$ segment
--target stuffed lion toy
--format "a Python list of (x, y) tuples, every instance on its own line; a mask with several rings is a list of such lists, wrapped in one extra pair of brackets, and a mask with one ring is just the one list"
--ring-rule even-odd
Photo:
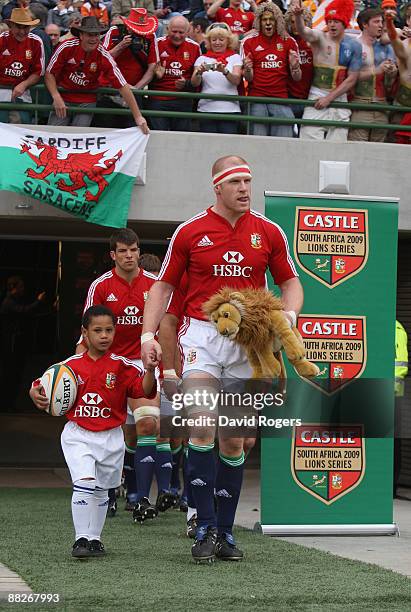
[(284, 373), (284, 369), (280, 350), (282, 346), (289, 361), (301, 377), (315, 377), (319, 372), (318, 367), (306, 359), (304, 347), (300, 333), (295, 327), (291, 329), (288, 321), (284, 313), (282, 301), (267, 290), (247, 288), (240, 290), (236, 290), (226, 287), (211, 297), (203, 306), (203, 311), (216, 326), (219, 333), (236, 342), (244, 348), (246, 352), (253, 371), (252, 378), (275, 378)]

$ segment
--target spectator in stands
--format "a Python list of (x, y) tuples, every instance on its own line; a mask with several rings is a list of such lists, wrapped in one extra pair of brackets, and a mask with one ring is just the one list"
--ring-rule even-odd
[(59, 26), (51, 23), (46, 26), (45, 31), (48, 35), (50, 38), (52, 44), (53, 50), (58, 45), (60, 41), (61, 31)]
[[(288, 90), (290, 98), (303, 99), (307, 99), (309, 94), (313, 76), (313, 55), (311, 47), (298, 33), (295, 22), (295, 17), (292, 11), (288, 10), (284, 16), (288, 32), (292, 35), (298, 45), (302, 75), (301, 80), (297, 81), (291, 78), (288, 79)], [(293, 104), (291, 108), (296, 118), (301, 118), (304, 111), (304, 105)], [(304, 24), (310, 28), (312, 24), (312, 19), (311, 12), (305, 7), (303, 14)]]
[[(311, 44), (313, 53), (314, 69), (313, 83), (310, 90), (309, 99), (315, 100), (314, 107), (305, 107), (303, 119), (330, 120), (348, 123), (351, 113), (350, 109), (340, 108), (328, 108), (332, 101), (347, 102), (347, 93), (355, 86), (361, 66), (361, 46), (353, 36), (345, 35), (345, 29), (349, 26), (354, 7), (352, 0), (334, 0), (325, 7), (325, 20), (328, 27), (326, 32), (309, 28), (304, 24), (303, 15), (303, 8), (300, 4), (296, 4), (290, 9), (295, 13), (297, 29), (301, 37)], [(346, 141), (348, 130), (344, 128), (309, 125), (305, 125), (301, 127), (300, 137), (309, 139), (322, 140)]]
[(404, 21), (403, 27), (401, 33), (401, 38), (403, 39), (410, 38), (411, 36), (411, 2), (410, 2), (404, 6), (401, 12), (403, 17), (403, 23)]
[[(157, 42), (154, 34), (159, 23), (155, 16), (148, 16), (145, 8), (133, 8), (128, 18), (122, 17), (116, 17), (120, 22), (110, 28), (104, 39), (103, 44), (115, 60), (124, 77), (129, 85), (137, 89), (142, 89), (153, 79), (155, 67), (159, 60)], [(133, 123), (133, 118), (128, 116), (114, 116), (110, 121), (110, 127), (130, 127)], [(101, 106), (119, 108), (123, 106), (121, 96), (104, 96), (101, 101)], [(106, 117), (97, 117), (97, 121), (92, 125), (106, 126)], [(149, 63), (149, 53), (153, 46), (153, 61)], [(108, 85), (103, 76), (101, 85), (107, 87)]]
[[(158, 39), (158, 51), (160, 59), (155, 68), (155, 79), (150, 86), (151, 89), (173, 92), (187, 90), (192, 90), (191, 81), (194, 64), (200, 54), (200, 49), (198, 44), (188, 38), (189, 23), (185, 17), (174, 17), (170, 22), (167, 36)], [(150, 109), (183, 112), (190, 112), (192, 108), (192, 100), (178, 99), (172, 96), (158, 96), (150, 98)], [(151, 125), (155, 130), (189, 131), (190, 121), (184, 118), (151, 117)], [(149, 57), (149, 63), (153, 63), (155, 59), (155, 50), (152, 46)]]
[(1, 18), (2, 16), (3, 21), (5, 21), (9, 19), (14, 8), (29, 8), (29, 7), (31, 0), (10, 0), (10, 2), (9, 2), (2, 7)]
[(48, 11), (44, 5), (39, 2), (30, 2), (30, 12), (34, 18), (39, 20), (39, 24), (32, 29), (31, 33), (36, 35), (40, 37), (43, 43), (44, 50), (45, 56), (45, 66), (47, 66), (52, 54), (52, 46), (51, 41), (48, 35), (45, 31), (45, 28), (47, 24)]
[(112, 0), (111, 18), (112, 20), (117, 16), (121, 16), (128, 17), (132, 8), (146, 8), (148, 15), (153, 15), (155, 11), (154, 2), (153, 0)]
[(49, 10), (48, 15), (48, 19), (47, 23), (57, 25), (61, 29), (61, 33), (64, 34), (69, 31), (70, 27), (70, 23), (75, 15), (77, 19), (81, 18), (80, 14), (72, 5), (72, 0), (59, 0), (57, 4), (54, 8)]
[[(194, 64), (194, 71), (190, 82), (196, 88), (201, 86), (201, 93), (210, 94), (237, 95), (240, 82), (242, 78), (242, 61), (240, 55), (234, 51), (238, 44), (237, 38), (226, 23), (214, 23), (207, 30), (206, 37), (207, 53), (199, 57)], [(231, 114), (241, 112), (239, 102), (201, 99), (198, 104), (198, 112)], [(200, 121), (200, 128), (202, 132), (234, 134), (238, 132), (238, 123), (234, 121), (225, 121), (208, 119)]]
[[(359, 13), (357, 20), (362, 33), (357, 39), (362, 48), (362, 66), (354, 90), (353, 102), (383, 104), (387, 104), (387, 97), (390, 93), (397, 74), (397, 67), (395, 61), (395, 55), (390, 44), (382, 44), (379, 40), (383, 31), (383, 13), (381, 9), (374, 9), (366, 9)], [(349, 130), (348, 140), (361, 141), (384, 142), (387, 134), (387, 130), (375, 129), (353, 128)], [(388, 123), (388, 113), (380, 111), (371, 111), (353, 110), (351, 118), (351, 122), (374, 123)]]
[[(144, 133), (148, 132), (147, 124), (139, 109), (131, 90), (113, 58), (101, 45), (99, 36), (104, 30), (95, 17), (83, 17), (80, 27), (72, 28), (72, 33), (75, 39), (66, 41), (58, 46), (47, 68), (45, 79), (46, 85), (53, 98), (53, 104), (55, 111), (50, 114), (48, 121), (49, 125), (73, 125), (88, 127), (92, 119), (92, 114), (80, 113), (68, 114), (66, 104), (89, 108), (95, 107), (96, 101), (96, 94), (92, 92), (98, 87), (102, 73), (109, 81), (111, 86), (119, 90), (126, 103), (132, 112), (136, 125), (140, 127)], [(58, 86), (72, 91), (59, 93)]]
[[(10, 30), (0, 33), (0, 102), (31, 103), (30, 88), (38, 82), (44, 73), (45, 65), (44, 47), (41, 38), (31, 32), (32, 27), (38, 25), (39, 20), (33, 18), (29, 10), (22, 8), (15, 8), (11, 13), (10, 17), (6, 20)], [(0, 111), (0, 121), (4, 123), (31, 123), (31, 113), (24, 111), (20, 111), (9, 117), (9, 111)]]
[(68, 23), (69, 25), (69, 29), (65, 34), (60, 37), (60, 42), (64, 42), (66, 40), (70, 40), (74, 38), (71, 32), (71, 28), (74, 27), (78, 27), (81, 23), (81, 16), (79, 13), (75, 12), (70, 15)]
[[(254, 20), (254, 13), (251, 11), (243, 11), (241, 4), (242, 4), (241, 0), (230, 0), (228, 8), (221, 8), (225, 1), (226, 0), (215, 0), (211, 6), (207, 11), (207, 16), (211, 21), (227, 23), (233, 33), (240, 37), (252, 29)], [(250, 2), (251, 7), (256, 7), (254, 0)]]
[(159, 19), (159, 27), (156, 34), (159, 37), (163, 36), (166, 32), (169, 21), (174, 17), (182, 15), (189, 12), (189, 0), (154, 0), (155, 9), (154, 14)]
[(206, 18), (202, 17), (196, 17), (190, 22), (189, 37), (190, 38), (199, 44), (201, 53), (204, 54), (207, 52), (205, 33), (208, 26), (209, 26), (209, 22)]
[[(398, 91), (395, 98), (394, 104), (411, 107), (411, 73), (410, 69), (411, 61), (411, 39), (409, 38), (405, 41), (401, 41), (396, 30), (394, 23), (393, 15), (385, 13), (388, 34), (398, 61), (399, 81)], [(400, 123), (407, 126), (411, 125), (411, 113), (404, 114), (394, 113), (392, 119), (393, 124)], [(397, 131), (396, 136), (397, 142), (401, 144), (408, 144), (410, 141), (410, 132), (402, 131), (404, 132)]]
[(214, 2), (214, 0), (190, 0), (190, 12), (189, 19), (196, 18), (204, 18), (208, 20), (207, 16), (207, 12)]
[(89, 0), (83, 4), (81, 8), (81, 13), (82, 17), (91, 16), (96, 17), (100, 24), (105, 26), (109, 26), (109, 18), (107, 8), (104, 3), (97, 0)]
[[(241, 49), (244, 64), (244, 76), (249, 84), (249, 96), (288, 98), (288, 81), (289, 77), (297, 81), (301, 79), (301, 71), (297, 43), (287, 32), (283, 15), (278, 6), (271, 2), (266, 2), (259, 5), (255, 15), (254, 27), (256, 32), (249, 35), (244, 39)], [(271, 117), (293, 119), (294, 115), (289, 105), (251, 103), (250, 114), (257, 117)], [(292, 125), (282, 125), (257, 123), (252, 125), (253, 135), (292, 137)]]

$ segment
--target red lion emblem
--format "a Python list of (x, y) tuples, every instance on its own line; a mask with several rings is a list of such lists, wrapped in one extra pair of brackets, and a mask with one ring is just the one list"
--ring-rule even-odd
[[(97, 202), (108, 184), (104, 177), (113, 173), (116, 163), (124, 154), (120, 149), (113, 158), (103, 160), (103, 165), (98, 165), (107, 151), (94, 154), (89, 152), (77, 153), (70, 153), (64, 158), (58, 158), (58, 148), (38, 140), (34, 143), (41, 153), (37, 156), (30, 151), (30, 141), (26, 140), (21, 146), (21, 154), (26, 153), (35, 163), (37, 167), (44, 167), (43, 171), (37, 172), (31, 168), (26, 169), (26, 176), (49, 183), (47, 176), (68, 173), (71, 185), (61, 178), (57, 180), (56, 187), (61, 190), (69, 192), (76, 197), (78, 189), (87, 188), (85, 195), (85, 200)], [(95, 196), (91, 193), (85, 181), (85, 177), (97, 184), (98, 190)]]

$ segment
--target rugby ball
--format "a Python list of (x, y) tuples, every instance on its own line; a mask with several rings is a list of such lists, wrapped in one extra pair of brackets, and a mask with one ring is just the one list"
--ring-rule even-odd
[(77, 394), (77, 380), (75, 375), (71, 368), (63, 364), (55, 364), (50, 366), (40, 379), (46, 395), (50, 402), (47, 411), (51, 416), (64, 416), (73, 405)]

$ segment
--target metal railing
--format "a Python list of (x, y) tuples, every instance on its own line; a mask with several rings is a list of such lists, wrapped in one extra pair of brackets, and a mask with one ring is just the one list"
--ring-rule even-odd
[[(234, 95), (206, 94), (191, 92), (148, 90), (132, 90), (135, 95), (146, 98), (155, 97), (165, 97), (177, 99), (190, 99), (194, 101), (204, 99), (245, 103), (246, 113), (225, 113), (183, 112), (160, 110), (141, 109), (144, 117), (162, 117), (186, 119), (228, 121), (251, 124), (256, 123), (275, 125), (311, 125), (325, 127), (338, 127), (346, 129), (377, 129), (381, 130), (411, 132), (411, 126), (391, 123), (349, 122), (334, 120), (302, 119), (296, 118), (258, 117), (250, 114), (250, 105), (256, 103), (309, 107), (315, 105), (315, 100), (268, 97), (258, 97)], [(24, 110), (34, 112), (36, 124), (38, 121), (39, 112), (46, 113), (54, 109), (51, 104), (42, 104), (38, 102), (40, 92), (47, 91), (43, 83), (30, 88), (34, 96), (34, 103), (0, 102), (0, 110)], [(334, 102), (330, 104), (330, 108), (347, 108), (351, 110), (374, 111), (392, 113), (411, 113), (411, 107), (388, 104), (348, 102)], [(127, 108), (98, 107), (88, 108), (67, 105), (67, 113), (104, 114), (123, 116), (131, 115), (131, 111)], [(109, 88), (101, 88), (95, 91), (98, 98), (103, 94), (118, 95), (118, 90)]]

